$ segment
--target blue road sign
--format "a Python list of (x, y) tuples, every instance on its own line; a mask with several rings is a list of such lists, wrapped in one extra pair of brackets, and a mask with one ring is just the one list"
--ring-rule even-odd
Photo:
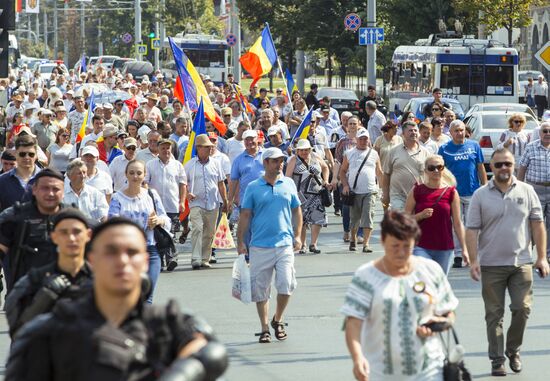
[(361, 25), (361, 18), (355, 13), (350, 13), (345, 17), (344, 21), (345, 29), (347, 30), (356, 31)]
[(384, 28), (359, 28), (359, 45), (372, 45), (384, 41)]
[(127, 44), (131, 42), (133, 38), (133, 36), (129, 33), (125, 33), (122, 37), (123, 42)]
[(226, 37), (226, 41), (228, 45), (228, 46), (232, 47), (237, 43), (237, 39), (235, 35), (231, 33), (229, 33)]

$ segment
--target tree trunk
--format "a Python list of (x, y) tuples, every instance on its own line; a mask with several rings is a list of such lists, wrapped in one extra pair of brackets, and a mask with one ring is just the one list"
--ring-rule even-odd
[(328, 74), (328, 78), (327, 83), (328, 87), (331, 87), (332, 85), (332, 62), (331, 57), (332, 59), (332, 53), (330, 52), (328, 52), (327, 64)]

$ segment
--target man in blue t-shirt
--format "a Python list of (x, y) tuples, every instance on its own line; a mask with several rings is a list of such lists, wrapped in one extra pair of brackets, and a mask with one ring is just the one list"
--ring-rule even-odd
[[(457, 182), (457, 190), (460, 196), (461, 210), (461, 218), (465, 221), (472, 195), (480, 186), (487, 184), (487, 176), (483, 162), (484, 160), (480, 145), (476, 142), (465, 138), (465, 126), (463, 122), (459, 120), (454, 120), (450, 126), (450, 132), (452, 140), (442, 145), (439, 149), (438, 154), (444, 158), (445, 165), (455, 177)], [(457, 238), (453, 232), (455, 247), (455, 257), (453, 267), (458, 268), (462, 267), (462, 253)]]
[[(270, 295), (273, 273), (275, 269), (275, 283), (277, 291), (277, 302), (276, 311), (270, 323), (278, 340), (285, 340), (287, 336), (283, 319), (283, 314), (296, 284), (294, 265), (294, 251), (301, 247), (300, 237), (302, 226), (302, 214), (296, 186), (291, 179), (282, 175), (284, 155), (280, 149), (273, 147), (265, 150), (261, 156), (265, 172), (263, 176), (249, 184), (242, 200), (238, 230), (238, 255), (249, 255), (252, 301), (256, 303), (259, 317), (261, 322), (260, 343), (270, 343), (271, 339), (268, 317), (268, 302)], [(250, 246), (245, 239), (245, 235), (250, 230)]]

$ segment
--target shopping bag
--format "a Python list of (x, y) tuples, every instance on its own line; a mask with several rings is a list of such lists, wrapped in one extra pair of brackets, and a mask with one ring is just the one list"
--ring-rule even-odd
[(230, 230), (226, 212), (225, 214), (223, 212), (215, 234), (212, 246), (213, 248), (224, 249), (230, 249), (235, 248), (235, 244)]
[(239, 255), (235, 261), (233, 265), (232, 277), (233, 279), (232, 292), (232, 296), (244, 303), (247, 304), (251, 302), (251, 288), (250, 271), (248, 265), (246, 261), (245, 255)]

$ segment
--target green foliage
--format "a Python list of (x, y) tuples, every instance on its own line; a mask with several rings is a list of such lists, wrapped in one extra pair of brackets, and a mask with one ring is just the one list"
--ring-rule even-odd
[(512, 29), (528, 26), (531, 22), (529, 11), (530, 6), (542, 5), (545, 0), (476, 0), (475, 2), (470, 0), (454, 0), (454, 6), (459, 10), (469, 14), (470, 18), (475, 22), (486, 25), (486, 32), (489, 33), (500, 28), (505, 28), (508, 32), (508, 44), (512, 46)]
[(19, 39), (19, 45), (20, 53), (29, 57), (44, 57), (44, 43), (40, 41), (36, 44), (33, 39)]

